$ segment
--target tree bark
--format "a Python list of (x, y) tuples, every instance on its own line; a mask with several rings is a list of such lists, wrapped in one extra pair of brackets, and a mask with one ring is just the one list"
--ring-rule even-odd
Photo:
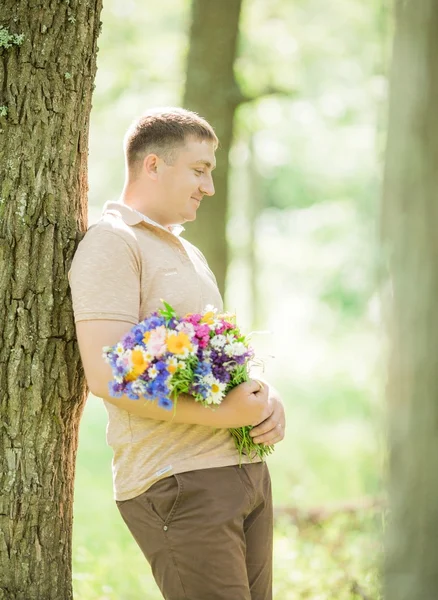
[(390, 327), (391, 344), (388, 388), (389, 420), (389, 486), (390, 508), (385, 575), (386, 600), (433, 600), (437, 596), (438, 574), (436, 543), (438, 536), (438, 241), (438, 122), (436, 115), (438, 100), (438, 4), (433, 0), (404, 0), (398, 2), (396, 8), (396, 27), (390, 88), (390, 113), (384, 184), (383, 212), (382, 216), (386, 255), (391, 274), (392, 312)]
[(217, 166), (214, 176), (216, 192), (213, 198), (206, 198), (198, 212), (196, 221), (187, 225), (187, 237), (203, 251), (217, 279), (220, 290), (224, 293), (228, 258), (226, 236), (229, 151), (231, 146), (235, 111), (240, 101), (239, 90), (234, 77), (234, 64), (236, 53), (241, 0), (192, 0), (190, 44), (187, 66), (187, 74), (183, 104), (185, 108), (196, 111), (213, 125), (220, 141), (220, 146), (217, 156)]
[(71, 569), (71, 547), (73, 487), (78, 428), (86, 391), (75, 335), (67, 275), (79, 238), (86, 228), (88, 130), (92, 91), (96, 68), (97, 39), (100, 27), (101, 0), (71, 0), (67, 2), (46, 2), (42, 0), (3, 0), (0, 6), (0, 158), (0, 557), (0, 600), (62, 600), (72, 598)]

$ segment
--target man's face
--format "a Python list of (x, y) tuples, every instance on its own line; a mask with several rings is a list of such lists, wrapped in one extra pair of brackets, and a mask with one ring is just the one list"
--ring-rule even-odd
[(161, 200), (172, 223), (182, 223), (195, 220), (197, 211), (205, 194), (211, 196), (215, 193), (212, 175), (212, 170), (216, 167), (214, 143), (205, 139), (201, 141), (195, 138), (189, 137), (184, 146), (178, 152), (173, 163), (169, 166), (161, 158), (159, 168), (158, 167)]

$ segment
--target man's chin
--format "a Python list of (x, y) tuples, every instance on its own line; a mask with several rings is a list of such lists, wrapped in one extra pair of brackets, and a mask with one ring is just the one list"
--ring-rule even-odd
[(196, 219), (196, 212), (194, 213), (187, 213), (179, 215), (179, 220), (180, 224), (187, 222), (195, 221)]

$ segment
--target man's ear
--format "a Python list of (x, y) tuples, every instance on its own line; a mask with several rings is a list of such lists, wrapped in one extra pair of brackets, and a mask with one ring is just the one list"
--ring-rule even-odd
[(155, 180), (157, 179), (158, 175), (159, 164), (162, 160), (155, 154), (151, 153), (146, 156), (143, 161), (143, 168), (148, 177)]

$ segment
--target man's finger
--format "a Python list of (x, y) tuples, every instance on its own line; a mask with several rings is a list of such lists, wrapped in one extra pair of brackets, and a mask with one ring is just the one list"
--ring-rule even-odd
[[(253, 437), (253, 441), (256, 443), (267, 443), (269, 444), (276, 443), (284, 438), (284, 428), (279, 424), (272, 428), (268, 431)], [(254, 431), (255, 428), (250, 432)]]
[(276, 423), (272, 417), (269, 417), (263, 421), (257, 425), (258, 426), (252, 428), (250, 432), (251, 437), (253, 437), (261, 435), (266, 433), (270, 431), (276, 427)]
[(268, 445), (273, 445), (283, 440), (284, 436), (282, 435), (275, 435), (271, 436), (270, 434), (266, 434), (263, 436), (261, 436), (260, 441), (256, 441), (257, 444)]
[(263, 384), (259, 381), (255, 379), (252, 379), (248, 381), (248, 385), (250, 386), (250, 393), (255, 393), (260, 392), (263, 388)]

